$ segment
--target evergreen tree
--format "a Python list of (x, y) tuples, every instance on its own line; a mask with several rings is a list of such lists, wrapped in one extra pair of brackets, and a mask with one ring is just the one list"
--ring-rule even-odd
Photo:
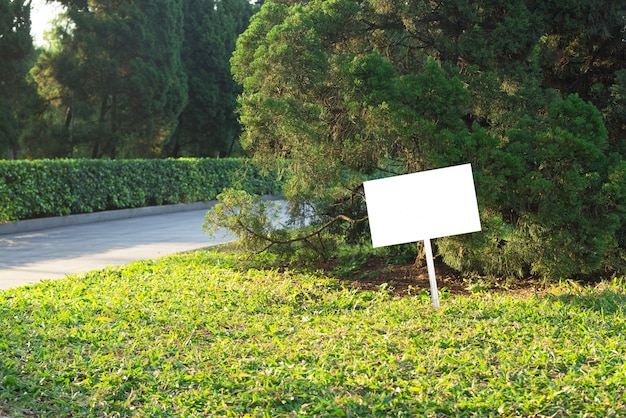
[(97, 158), (159, 155), (162, 143), (171, 135), (187, 97), (187, 83), (180, 59), (183, 37), (182, 0), (93, 1), (77, 0), (59, 0), (66, 8), (66, 18), (70, 24), (65, 27), (57, 27), (57, 46), (43, 54), (34, 72), (41, 89), (63, 116), (63, 123), (58, 135), (64, 138), (71, 155)]
[(237, 96), (240, 92), (240, 86), (232, 79), (229, 60), (235, 48), (236, 38), (247, 26), (254, 9), (247, 0), (189, 0), (184, 2), (184, 28), (185, 38), (182, 51), (182, 62), (188, 78), (188, 103), (179, 117), (179, 122), (175, 133), (169, 141), (165, 151), (167, 155), (176, 157), (182, 155), (205, 156), (230, 155), (241, 130), (235, 112)]
[(30, 33), (30, 1), (20, 0), (0, 0), (0, 60), (2, 64), (0, 68), (0, 157), (5, 155), (15, 158), (18, 150), (18, 141), (22, 127), (22, 122), (25, 117), (23, 113), (31, 91), (26, 81), (30, 59), (33, 52), (32, 41)]
[(439, 250), (449, 264), (464, 270), (488, 274), (523, 275), (530, 273), (554, 278), (596, 273), (624, 256), (626, 201), (625, 166), (616, 150), (624, 150), (623, 97), (626, 43), (622, 36), (626, 11), (620, 2), (586, 0), (539, 2), (532, 0), (501, 0), (470, 2), (458, 0), (419, 2), (367, 0), (314, 0), (306, 3), (285, 0), (266, 2), (239, 39), (232, 63), (236, 79), (244, 86), (240, 101), (244, 133), (241, 141), (252, 154), (270, 163), (287, 156), (292, 171), (286, 195), (296, 203), (304, 199), (317, 203), (319, 223), (323, 224), (337, 201), (355, 201), (364, 174), (378, 176), (391, 172), (399, 174), (467, 162), (473, 163), (483, 226), (483, 233), (438, 240)]

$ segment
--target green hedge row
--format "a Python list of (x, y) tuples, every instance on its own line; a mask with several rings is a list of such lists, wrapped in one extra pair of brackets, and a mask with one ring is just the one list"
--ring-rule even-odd
[(281, 186), (272, 173), (264, 173), (247, 159), (168, 159), (102, 160), (66, 159), (61, 160), (10, 161), (0, 159), (0, 222), (51, 216), (57, 216), (116, 209), (213, 200), (224, 189), (230, 187), (239, 188), (255, 194), (279, 194)]

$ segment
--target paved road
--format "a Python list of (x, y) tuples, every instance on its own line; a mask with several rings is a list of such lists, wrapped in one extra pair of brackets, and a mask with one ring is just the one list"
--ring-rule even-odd
[(0, 290), (37, 282), (43, 279), (52, 279), (106, 267), (126, 264), (138, 260), (155, 258), (169, 254), (211, 246), (232, 239), (225, 231), (218, 234), (212, 239), (200, 230), (208, 207), (193, 209), (186, 208), (180, 212), (142, 216), (135, 214), (130, 218), (101, 221), (97, 214), (93, 214), (95, 222), (76, 225), (69, 225), (46, 229), (0, 234)]

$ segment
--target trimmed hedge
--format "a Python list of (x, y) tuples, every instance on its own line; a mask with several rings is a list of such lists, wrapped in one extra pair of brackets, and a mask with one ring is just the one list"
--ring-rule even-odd
[(226, 187), (240, 188), (255, 194), (280, 194), (281, 184), (272, 173), (262, 174), (262, 170), (246, 159), (165, 159), (104, 160), (64, 159), (60, 160), (20, 160), (14, 161), (0, 160), (0, 223), (33, 218), (95, 212), (106, 210), (213, 200)]

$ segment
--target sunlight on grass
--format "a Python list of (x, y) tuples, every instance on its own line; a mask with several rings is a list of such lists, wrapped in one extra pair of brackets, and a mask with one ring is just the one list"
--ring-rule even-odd
[(342, 286), (340, 281), (319, 274), (257, 270), (230, 254), (200, 251), (0, 292), (0, 318), (3, 330), (0, 340), (0, 411), (11, 416), (293, 416), (526, 416), (622, 416), (626, 414), (625, 318), (626, 284), (622, 279), (590, 289), (567, 285), (542, 295), (523, 298), (491, 294), (447, 299), (440, 310), (433, 309), (427, 296), (396, 298), (389, 291), (361, 292)]

